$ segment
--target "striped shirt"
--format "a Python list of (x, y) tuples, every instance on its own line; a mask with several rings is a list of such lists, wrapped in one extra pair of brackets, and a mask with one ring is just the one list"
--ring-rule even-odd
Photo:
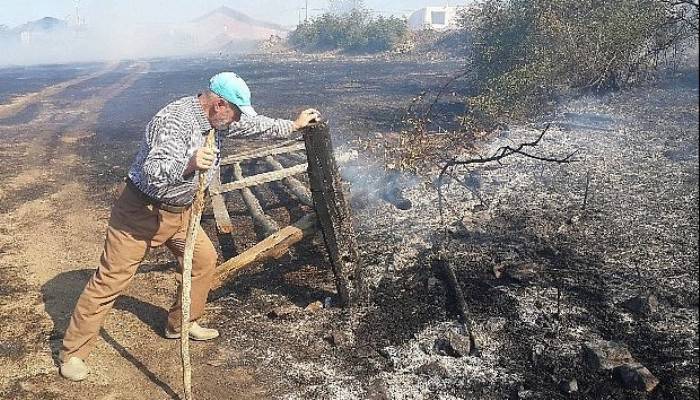
[[(190, 95), (167, 105), (156, 114), (147, 126), (145, 135), (136, 158), (129, 171), (128, 177), (144, 194), (157, 201), (176, 206), (185, 206), (191, 204), (198, 188), (197, 175), (183, 176), (189, 161), (196, 151), (205, 145), (206, 136), (212, 128), (197, 97)], [(234, 137), (263, 139), (289, 137), (293, 131), (293, 121), (268, 118), (263, 116), (249, 117), (243, 115), (240, 122), (232, 124), (227, 136)], [(207, 187), (211, 181), (214, 173), (219, 168), (220, 155), (210, 170), (206, 172)], [(221, 136), (227, 132), (217, 132), (216, 138), (217, 148), (221, 148)]]

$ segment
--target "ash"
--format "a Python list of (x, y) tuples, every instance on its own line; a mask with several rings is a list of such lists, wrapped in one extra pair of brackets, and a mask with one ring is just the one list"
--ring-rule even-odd
[[(437, 206), (438, 199), (433, 180), (438, 171), (430, 171), (402, 192), (414, 207), (402, 211), (381, 200), (355, 212), (359, 240), (372, 294), (369, 307), (348, 320), (356, 349), (371, 348), (375, 353), (356, 371), (361, 385), (342, 373), (329, 373), (313, 390), (313, 398), (461, 399), (466, 398), (551, 398), (560, 396), (559, 381), (575, 377), (585, 398), (638, 398), (642, 394), (626, 389), (607, 375), (586, 369), (581, 356), (582, 342), (598, 339), (622, 341), (663, 383), (647, 398), (696, 398), (698, 393), (698, 89), (661, 86), (599, 98), (582, 98), (565, 105), (552, 119), (552, 128), (535, 152), (543, 156), (565, 156), (577, 149), (576, 162), (559, 165), (522, 158), (509, 158), (505, 163), (455, 171), (468, 184), (452, 183), (445, 187), (447, 239)], [(457, 319), (447, 305), (442, 284), (433, 277), (428, 260), (436, 242), (444, 242), (473, 315), (474, 330), (482, 347), (481, 357), (448, 357), (431, 351), (432, 343)], [(480, 147), (484, 157), (502, 146), (535, 140), (544, 124), (532, 126), (513, 126)], [(637, 316), (620, 305), (627, 299), (650, 292), (659, 299), (659, 310), (652, 315)]]

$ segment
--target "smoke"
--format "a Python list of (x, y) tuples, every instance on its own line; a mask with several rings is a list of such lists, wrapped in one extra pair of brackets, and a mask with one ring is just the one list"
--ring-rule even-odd
[(340, 172), (344, 181), (350, 184), (351, 198), (351, 207), (356, 208), (363, 208), (373, 206), (382, 201), (390, 203), (399, 210), (410, 210), (413, 206), (412, 202), (404, 196), (404, 191), (414, 188), (420, 183), (420, 179), (414, 175), (394, 169), (388, 168), (381, 163), (366, 155), (359, 155), (355, 150), (338, 149), (335, 153), (336, 158), (341, 164)]
[(190, 22), (176, 24), (158, 23), (133, 23), (123, 20), (103, 20), (81, 25), (52, 18), (46, 18), (14, 28), (0, 31), (0, 47), (4, 50), (0, 62), (0, 66), (101, 61), (111, 61), (178, 56), (188, 56), (215, 52), (236, 53), (250, 52), (256, 48), (258, 41), (253, 39), (239, 38), (222, 35), (223, 27), (211, 27), (205, 22), (200, 23)]

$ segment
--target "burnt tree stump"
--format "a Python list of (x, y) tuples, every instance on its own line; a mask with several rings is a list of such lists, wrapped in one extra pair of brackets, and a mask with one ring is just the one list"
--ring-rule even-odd
[(333, 154), (333, 150), (329, 127), (324, 121), (312, 125), (305, 129), (304, 134), (308, 163), (308, 172), (315, 210), (329, 256), (341, 305), (350, 305), (360, 300), (362, 293), (361, 265), (357, 248), (350, 209), (347, 201), (336, 161)]

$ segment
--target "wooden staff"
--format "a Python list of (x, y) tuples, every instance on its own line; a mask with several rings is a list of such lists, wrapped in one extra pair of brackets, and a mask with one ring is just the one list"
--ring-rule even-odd
[[(206, 188), (207, 174), (200, 171), (198, 174), (198, 180), (199, 186), (192, 207), (187, 232), (185, 249), (183, 259), (182, 286), (181, 312), (182, 316), (181, 321), (181, 357), (183, 368), (183, 380), (185, 395), (185, 400), (192, 400), (191, 371), (191, 367), (189, 347), (190, 314), (191, 302), (192, 264), (195, 244), (199, 225), (201, 220), (201, 216), (204, 206), (204, 196)], [(215, 138), (216, 132), (213, 128), (208, 134), (205, 146), (213, 149), (215, 146)]]

